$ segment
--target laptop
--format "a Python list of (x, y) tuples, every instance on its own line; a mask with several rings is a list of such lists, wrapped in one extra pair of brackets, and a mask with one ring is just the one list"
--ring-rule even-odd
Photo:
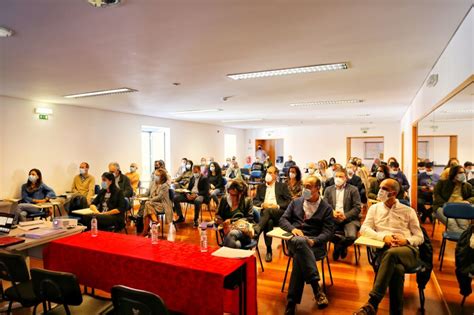
[(15, 214), (5, 213), (0, 213), (0, 247), (5, 247), (20, 243), (25, 242), (25, 240), (21, 238), (8, 236), (12, 227)]

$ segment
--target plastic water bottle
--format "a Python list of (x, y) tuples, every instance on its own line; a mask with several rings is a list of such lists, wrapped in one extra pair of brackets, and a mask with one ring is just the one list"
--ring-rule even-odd
[(171, 242), (173, 242), (175, 241), (176, 233), (176, 229), (173, 223), (171, 222), (169, 226), (169, 232), (168, 230), (167, 240)]
[(159, 244), (158, 243), (158, 224), (154, 223), (153, 223), (151, 227), (151, 241), (153, 245)]
[(201, 226), (200, 233), (200, 248), (201, 252), (207, 252), (208, 250), (208, 246), (207, 233), (206, 228), (205, 226)]
[(97, 237), (98, 235), (98, 224), (96, 216), (95, 215), (92, 219), (91, 224), (91, 233), (92, 237)]

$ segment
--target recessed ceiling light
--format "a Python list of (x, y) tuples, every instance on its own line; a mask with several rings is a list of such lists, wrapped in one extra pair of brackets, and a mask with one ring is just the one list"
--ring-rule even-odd
[(196, 110), (188, 110), (172, 112), (171, 114), (181, 114), (198, 113), (217, 112), (223, 111), (223, 109), (198, 109)]
[(359, 117), (368, 117), (371, 115), (369, 114), (359, 114), (355, 116)]
[(50, 108), (35, 108), (35, 113), (38, 114), (42, 114), (51, 115), (53, 114), (53, 110)]
[(304, 107), (321, 105), (325, 105), (342, 104), (359, 103), (364, 102), (364, 100), (354, 99), (350, 100), (334, 100), (318, 101), (312, 102), (294, 103), (289, 105), (292, 107)]
[(128, 88), (117, 88), (119, 89), (114, 89), (95, 91), (87, 92), (75, 94), (66, 95), (63, 97), (68, 98), (79, 98), (86, 97), (101, 96), (115, 94), (119, 94), (133, 92), (137, 92), (137, 90)]
[(4, 27), (0, 27), (0, 37), (9, 37), (13, 35), (13, 31), (9, 29)]
[(253, 119), (242, 119), (226, 120), (222, 120), (223, 123), (228, 123), (245, 122), (251, 122), (260, 121), (264, 120), (260, 118), (255, 118)]
[(270, 70), (251, 72), (232, 74), (228, 74), (227, 77), (236, 80), (249, 79), (265, 77), (278, 76), (296, 74), (317, 72), (326, 71), (343, 70), (348, 69), (348, 63), (334, 63), (332, 64), (327, 64), (306, 66), (280, 69)]

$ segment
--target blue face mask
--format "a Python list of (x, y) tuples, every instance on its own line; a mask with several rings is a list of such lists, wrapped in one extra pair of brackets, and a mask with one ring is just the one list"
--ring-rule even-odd
[(312, 193), (310, 189), (304, 188), (302, 192), (302, 195), (305, 200), (307, 200), (311, 199), (312, 195)]
[(102, 189), (107, 189), (108, 187), (106, 182), (104, 180), (101, 184)]

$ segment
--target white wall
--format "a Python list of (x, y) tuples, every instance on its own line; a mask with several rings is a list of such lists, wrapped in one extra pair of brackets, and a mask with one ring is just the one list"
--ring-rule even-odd
[(284, 154), (285, 160), (290, 153), (296, 162), (300, 167), (305, 167), (308, 162), (316, 162), (322, 159), (329, 160), (330, 157), (335, 157), (336, 161), (345, 164), (346, 160), (346, 137), (375, 136), (383, 136), (385, 141), (384, 153), (385, 157), (395, 156), (398, 160), (400, 157), (400, 144), (401, 134), (398, 132), (399, 128), (399, 123), (386, 123), (382, 125), (371, 125), (370, 129), (367, 134), (363, 134), (360, 129), (361, 125), (320, 125), (282, 128), (262, 129), (255, 129), (247, 130), (245, 135), (246, 153), (248, 155), (254, 156), (254, 147), (255, 139), (283, 139)]
[(38, 103), (0, 96), (0, 197), (13, 197), (19, 195), (20, 185), (26, 181), (27, 173), (31, 168), (38, 168), (42, 171), (45, 183), (53, 187), (58, 194), (70, 189), (73, 176), (77, 173), (79, 162), (88, 161), (91, 166), (91, 172), (96, 178), (106, 170), (109, 161), (119, 161), (123, 170), (127, 170), (130, 162), (141, 162), (141, 125), (171, 128), (171, 165), (166, 166), (173, 174), (182, 157), (189, 157), (195, 162), (199, 162), (201, 157), (214, 156), (218, 162), (224, 161), (224, 134), (236, 134), (239, 163), (243, 163), (244, 151), (244, 131), (232, 128), (142, 116), (63, 105), (53, 105), (47, 106), (54, 109), (54, 115), (47, 121), (40, 120), (33, 113)]
[[(474, 74), (474, 45), (473, 41), (474, 19), (474, 11), (471, 9), (468, 15), (461, 25), (430, 73), (430, 74), (438, 74), (438, 82), (436, 86), (431, 88), (426, 87), (425, 81), (404, 116), (401, 123), (401, 127), (405, 134), (404, 149), (406, 161), (411, 161), (412, 149), (412, 125), (421, 119), (433, 110), (435, 105), (471, 76)], [(412, 174), (411, 163), (405, 163), (404, 173), (408, 174)], [(472, 128), (464, 131), (463, 133), (472, 133)]]
[[(365, 159), (365, 143), (368, 142), (384, 142), (384, 137), (379, 137), (381, 138), (360, 139), (352, 139), (351, 142), (351, 156), (353, 156), (358, 157), (362, 159), (364, 164), (368, 165), (372, 165), (373, 159)], [(391, 156), (386, 156), (384, 155), (383, 159), (386, 161)], [(385, 144), (384, 146), (384, 152), (385, 150)]]

